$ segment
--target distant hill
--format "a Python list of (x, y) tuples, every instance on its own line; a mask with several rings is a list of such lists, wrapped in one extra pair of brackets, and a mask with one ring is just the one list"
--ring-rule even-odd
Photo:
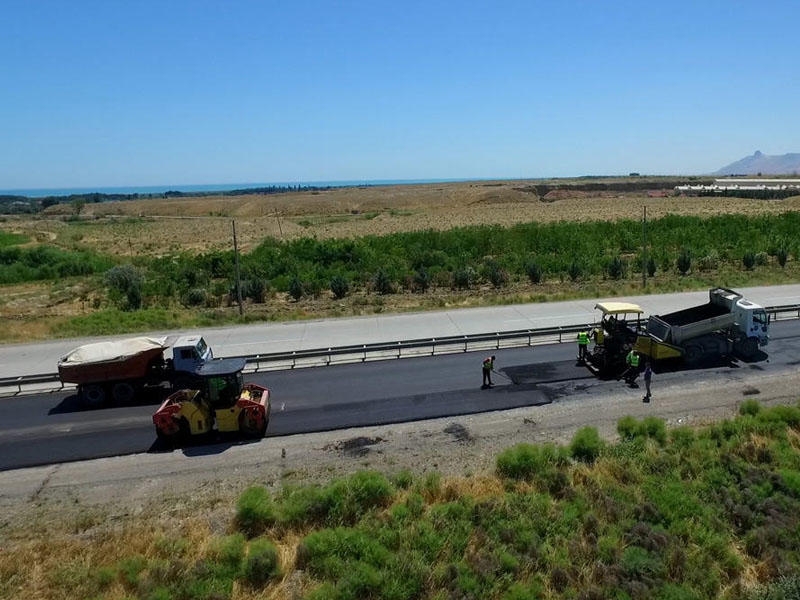
[(782, 155), (777, 155), (771, 156), (757, 151), (752, 155), (744, 158), (728, 165), (715, 172), (714, 175), (795, 175), (800, 174), (800, 153), (789, 153)]

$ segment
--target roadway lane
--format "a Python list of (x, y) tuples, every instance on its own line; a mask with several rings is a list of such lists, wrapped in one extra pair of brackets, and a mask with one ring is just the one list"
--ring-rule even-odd
[[(536, 388), (529, 380), (517, 386), (500, 376), (496, 377), (496, 387), (490, 390), (480, 390), (482, 352), (341, 365), (249, 375), (246, 379), (268, 386), (272, 392), (272, 416), (267, 436), (277, 436), (374, 424), (382, 424), (540, 404), (551, 401), (545, 390)], [(154, 397), (140, 405), (89, 411), (80, 409), (72, 395), (61, 393), (0, 399), (0, 470), (131, 453), (164, 450), (157, 445), (151, 417), (159, 401)], [(566, 345), (512, 349), (497, 351), (497, 368), (548, 373), (549, 379), (538, 378), (540, 383), (562, 379), (593, 379), (588, 371), (574, 362), (574, 346)], [(534, 366), (554, 362), (560, 365), (556, 370)]]
[[(588, 323), (596, 320), (595, 303), (602, 300), (630, 301), (641, 305), (647, 314), (660, 314), (708, 302), (708, 291), (698, 291), (678, 294), (645, 295), (503, 306), (403, 314), (280, 323), (258, 323), (200, 330), (214, 350), (216, 356), (235, 356), (349, 345), (449, 336)], [(56, 373), (58, 359), (79, 345), (104, 338), (60, 340), (29, 344), (0, 345), (0, 377), (48, 373)], [(749, 299), (763, 305), (772, 305), (800, 303), (800, 284), (738, 289)], [(179, 332), (151, 332), (145, 335), (162, 336)]]
[[(480, 362), (486, 353), (466, 353), (253, 374), (246, 379), (268, 386), (273, 393), (272, 418), (268, 432), (269, 437), (374, 424), (381, 424), (537, 405), (554, 401), (578, 401), (587, 394), (616, 387), (621, 383), (596, 381), (585, 368), (574, 365), (575, 345), (569, 344), (497, 350), (497, 369), (516, 383), (497, 376), (492, 390), (480, 390)], [(122, 454), (161, 450), (157, 447), (151, 417), (158, 399), (136, 406), (88, 411), (77, 410), (72, 398), (64, 393), (0, 399), (0, 470)], [(773, 324), (769, 361), (658, 374), (658, 384), (685, 383), (701, 378), (745, 380), (749, 372), (779, 371), (800, 364), (800, 321), (786, 321)], [(186, 452), (203, 452), (202, 447), (182, 449)]]

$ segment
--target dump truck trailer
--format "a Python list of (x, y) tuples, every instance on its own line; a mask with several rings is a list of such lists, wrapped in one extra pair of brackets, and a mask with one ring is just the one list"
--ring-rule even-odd
[(58, 371), (62, 384), (77, 384), (77, 394), (80, 400), (89, 407), (99, 407), (111, 400), (119, 404), (129, 403), (145, 386), (162, 386), (166, 384), (172, 389), (178, 389), (188, 382), (192, 374), (213, 358), (213, 353), (201, 335), (157, 338), (139, 337), (87, 344), (73, 350), (59, 360)]
[(709, 303), (662, 315), (653, 315), (648, 318), (645, 331), (638, 336), (633, 349), (655, 361), (680, 359), (689, 364), (735, 355), (750, 359), (756, 356), (760, 348), (768, 344), (768, 331), (769, 321), (764, 308), (744, 298), (741, 294), (727, 288), (714, 288), (709, 291)]

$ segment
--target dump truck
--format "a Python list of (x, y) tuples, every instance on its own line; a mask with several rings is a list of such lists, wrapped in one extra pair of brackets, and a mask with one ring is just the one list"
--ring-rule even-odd
[(269, 422), (271, 406), (269, 389), (253, 383), (243, 383), (242, 371), (246, 362), (240, 358), (226, 358), (207, 362), (194, 373), (188, 388), (175, 391), (159, 407), (152, 417), (158, 439), (169, 443), (182, 442), (194, 437), (207, 436), (217, 433), (236, 433), (253, 438), (264, 437)]
[(168, 385), (170, 389), (179, 389), (185, 386), (200, 367), (213, 359), (213, 352), (201, 335), (185, 335), (160, 338), (140, 337), (87, 344), (74, 349), (58, 361), (58, 372), (62, 384), (77, 384), (77, 396), (87, 406), (93, 408), (102, 406), (111, 400), (118, 404), (128, 404), (144, 387)]
[(632, 348), (655, 363), (666, 361), (681, 362), (689, 366), (735, 356), (750, 359), (754, 358), (762, 347), (768, 344), (769, 319), (763, 307), (748, 300), (735, 291), (722, 287), (709, 290), (709, 303), (661, 315), (650, 315), (644, 323), (641, 316), (644, 311), (636, 304), (617, 302), (599, 303), (594, 307), (602, 312), (601, 322), (593, 328), (592, 335), (595, 339), (595, 346), (588, 355), (587, 366), (600, 377), (618, 377), (626, 368), (625, 357)]
[(758, 353), (760, 348), (769, 344), (769, 318), (763, 307), (748, 300), (735, 291), (722, 287), (709, 290), (709, 303), (662, 315), (653, 315), (648, 318), (646, 328), (637, 338), (633, 349), (655, 361), (678, 359), (690, 365), (735, 355), (747, 359), (753, 359)]

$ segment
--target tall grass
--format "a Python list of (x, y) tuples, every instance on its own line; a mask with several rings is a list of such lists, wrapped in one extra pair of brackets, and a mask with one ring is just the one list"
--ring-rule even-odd
[(800, 563), (800, 405), (764, 408), (750, 399), (737, 417), (697, 430), (679, 428), (667, 431), (662, 420), (625, 418), (619, 422), (620, 442), (600, 444), (593, 430), (583, 429), (568, 446), (521, 444), (497, 456), (495, 485), (447, 482), (434, 472), (418, 479), (405, 471), (391, 479), (369, 470), (322, 485), (288, 487), (274, 493), (261, 486), (250, 487), (238, 498), (231, 533), (204, 537), (154, 527), (125, 545), (104, 537), (104, 548), (89, 551), (93, 540), (79, 537), (68, 544), (57, 537), (47, 541), (45, 582), (39, 569), (29, 569), (25, 545), (8, 546), (0, 556), (0, 590), (6, 597), (36, 580), (41, 597), (143, 598), (228, 598), (283, 597), (292, 582), (303, 581), (293, 596), (310, 599), (523, 598), (748, 598), (794, 597)]

